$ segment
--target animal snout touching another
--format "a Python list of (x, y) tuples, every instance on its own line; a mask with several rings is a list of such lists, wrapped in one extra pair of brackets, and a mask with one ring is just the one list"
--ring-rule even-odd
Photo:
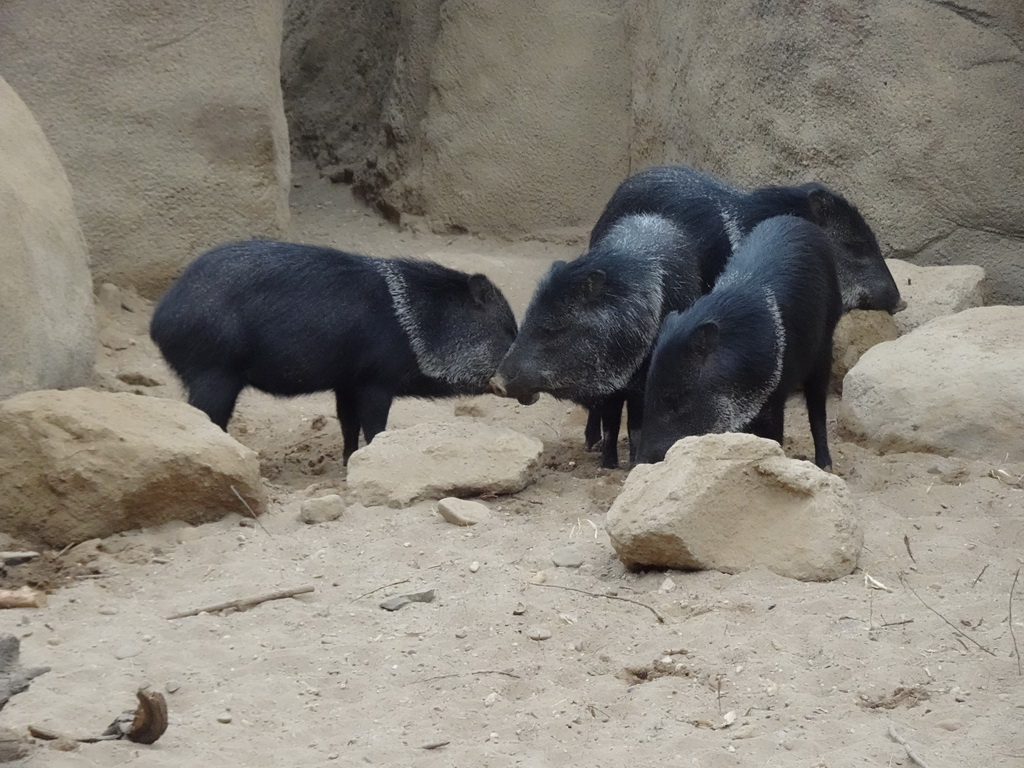
[(489, 381), (490, 388), (493, 393), (501, 397), (508, 397), (506, 382), (504, 377), (495, 374)]
[(902, 296), (894, 308), (891, 314), (895, 314), (903, 311), (908, 307), (907, 302)]

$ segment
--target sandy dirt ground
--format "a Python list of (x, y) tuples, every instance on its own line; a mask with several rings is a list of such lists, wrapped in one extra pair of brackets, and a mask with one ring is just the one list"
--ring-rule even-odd
[[(1017, 589), (1010, 623), (1011, 587), (1024, 555), (1024, 492), (989, 474), (1000, 467), (1015, 478), (1024, 474), (1024, 456), (993, 456), (991, 462), (956, 462), (920, 454), (878, 456), (832, 434), (836, 471), (848, 481), (865, 527), (865, 547), (856, 573), (833, 583), (800, 583), (759, 570), (742, 574), (625, 571), (610, 546), (602, 522), (627, 473), (602, 470), (582, 446), (582, 412), (546, 397), (531, 408), (489, 397), (458, 401), (402, 401), (392, 410), (391, 425), (400, 428), (428, 419), (472, 419), (511, 427), (545, 441), (544, 469), (537, 483), (514, 496), (488, 500), (490, 519), (468, 530), (444, 523), (427, 502), (403, 509), (361, 507), (347, 490), (330, 394), (284, 401), (247, 391), (229, 431), (259, 454), (272, 505), (257, 526), (243, 514), (200, 527), (175, 525), (108, 538), (86, 575), (55, 590), (44, 609), (2, 612), (2, 630), (21, 636), (23, 662), (53, 668), (4, 708), (2, 724), (19, 730), (32, 723), (81, 736), (100, 733), (143, 684), (167, 693), (171, 727), (155, 746), (105, 741), (66, 752), (43, 748), (27, 762), (34, 766), (532, 766), (789, 766), (807, 768), (912, 765), (905, 749), (888, 735), (892, 727), (930, 768), (1024, 766), (1024, 682), (1013, 641), (1024, 643), (1024, 583)], [(381, 255), (426, 255), (456, 267), (484, 270), (502, 287), (520, 316), (537, 278), (553, 259), (575, 256), (581, 247), (399, 232), (353, 202), (349, 193), (298, 166), (293, 197), (295, 239)], [(104, 318), (106, 338), (128, 340), (99, 354), (99, 387), (179, 398), (181, 392), (145, 334), (151, 305), (137, 301), (135, 311)], [(305, 584), (316, 592), (240, 612), (167, 620), (174, 612)], [(297, 516), (302, 499), (338, 492), (350, 505), (337, 522), (306, 526)], [(811, 444), (802, 405), (791, 404), (787, 454), (805, 456)], [(389, 614), (378, 606), (384, 597), (433, 588), (438, 599)], [(586, 553), (580, 568), (555, 568), (550, 554), (573, 541)], [(646, 607), (604, 596), (626, 597), (657, 609), (664, 624)], [(529, 639), (535, 628), (551, 633), (545, 641)], [(132, 385), (149, 376), (158, 386)]]

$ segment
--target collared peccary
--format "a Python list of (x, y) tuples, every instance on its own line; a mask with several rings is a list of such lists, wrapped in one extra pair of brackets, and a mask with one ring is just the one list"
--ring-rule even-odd
[[(695, 243), (705, 293), (709, 291), (744, 237), (761, 221), (779, 215), (799, 216), (820, 226), (832, 242), (834, 258), (845, 310), (870, 309), (897, 312), (906, 306), (882, 255), (874, 234), (858, 210), (842, 196), (820, 184), (810, 183), (797, 186), (768, 186), (746, 192), (710, 175), (685, 166), (660, 166), (646, 169), (628, 178), (616, 189), (591, 233), (591, 245), (599, 241), (622, 216), (640, 213), (654, 213), (666, 216), (686, 231)], [(596, 410), (589, 414), (585, 436), (588, 448), (601, 440), (601, 423), (609, 417)]]
[(223, 244), (198, 257), (158, 302), (149, 332), (166, 360), (188, 390), (188, 403), (206, 412), (214, 423), (226, 429), (240, 391), (248, 385), (275, 395), (290, 396), (333, 390), (344, 441), (344, 462), (357, 449), (360, 428), (367, 443), (385, 428), (392, 399), (403, 396), (434, 398), (489, 392), (488, 381), (517, 335), (516, 321), (503, 293), (482, 274), (467, 274), (425, 260), (372, 258), (323, 247), (263, 240)]
[(705, 293), (709, 291), (746, 234), (765, 219), (781, 215), (799, 216), (820, 226), (832, 242), (836, 270), (841, 290), (844, 310), (869, 309), (896, 312), (905, 307), (895, 282), (884, 260), (873, 231), (856, 208), (839, 194), (818, 183), (809, 183), (797, 186), (768, 186), (748, 191), (734, 187), (715, 177), (686, 166), (659, 166), (646, 169), (628, 178), (616, 189), (591, 233), (591, 245), (600, 240), (621, 216), (642, 213), (655, 213), (669, 218), (692, 237), (698, 250)]
[(651, 355), (644, 402), (643, 428), (637, 458), (640, 463), (659, 462), (674, 442), (682, 437), (716, 432), (745, 431), (782, 442), (786, 398), (802, 385), (815, 447), (815, 463), (822, 468), (831, 466), (826, 427), (826, 396), (832, 360), (832, 335), (843, 309), (836, 269), (835, 246), (819, 227), (792, 215), (765, 219), (746, 237), (712, 291), (684, 311), (666, 316)]
[(589, 251), (571, 262), (556, 261), (540, 282), (524, 316), (519, 335), (492, 379), (493, 390), (500, 395), (525, 399), (542, 392), (578, 403), (606, 416), (602, 464), (606, 467), (617, 467), (617, 438), (623, 403), (629, 402), (631, 450), (635, 450), (641, 408), (638, 398), (642, 397), (644, 365), (665, 313), (688, 306), (701, 294), (699, 270), (689, 255), (694, 251), (685, 233), (664, 217), (653, 215), (632, 215), (621, 217)]

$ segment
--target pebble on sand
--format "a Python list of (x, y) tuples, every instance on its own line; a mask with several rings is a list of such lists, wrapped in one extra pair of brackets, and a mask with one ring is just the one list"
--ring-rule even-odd
[(574, 545), (567, 545), (554, 551), (551, 556), (552, 561), (557, 567), (574, 568), (580, 567), (583, 563), (585, 558), (581, 549)]
[(546, 640), (552, 637), (552, 632), (548, 629), (544, 627), (533, 627), (528, 630), (527, 635), (529, 638), (537, 641), (541, 641)]

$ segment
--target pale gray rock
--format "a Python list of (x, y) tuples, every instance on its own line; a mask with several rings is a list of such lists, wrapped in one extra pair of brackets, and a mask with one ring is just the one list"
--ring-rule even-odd
[(1024, 360), (1024, 307), (995, 306), (976, 308), (932, 320), (899, 339), (871, 348), (846, 376), (839, 418), (841, 432), (851, 439), (882, 452), (925, 452), (970, 459), (1004, 460), (1006, 456), (1019, 457), (1024, 426)]
[(377, 435), (372, 443), (355, 452), (350, 459), (348, 467), (348, 485), (363, 503), (402, 507), (422, 499), (438, 499), (450, 496), (470, 496), (488, 493), (507, 494), (519, 492), (533, 481), (539, 468), (543, 444), (538, 440), (507, 428), (466, 421), (422, 423), (406, 429), (390, 430)]
[(855, 568), (864, 537), (845, 482), (807, 462), (786, 458), (778, 443), (746, 434), (716, 434), (682, 439), (671, 448), (663, 462), (634, 467), (608, 513), (606, 525), (614, 548), (625, 565), (719, 570), (730, 574), (762, 566), (780, 575), (803, 580), (824, 581), (846, 576)]

